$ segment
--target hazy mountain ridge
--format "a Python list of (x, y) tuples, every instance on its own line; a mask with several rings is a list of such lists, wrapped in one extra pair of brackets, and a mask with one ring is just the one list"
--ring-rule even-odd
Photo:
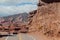
[[(16, 20), (17, 22), (17, 17), (19, 21), (21, 17), (22, 20), (20, 21), (27, 21), (28, 14), (26, 13), (20, 13), (18, 14), (13, 15), (2, 17), (0, 17), (6, 21), (12, 20), (10, 21), (14, 20), (12, 21)], [(0, 19), (0, 21), (1, 21), (1, 20)]]
[[(18, 14), (12, 15), (4, 17), (1, 17), (0, 20), (0, 30), (1, 28), (0, 32), (4, 32), (3, 31), (8, 33), (6, 34), (11, 33), (13, 34), (14, 33), (27, 32), (28, 31), (28, 27), (27, 29), (26, 25), (28, 21), (28, 14), (26, 13), (20, 13)], [(19, 32), (19, 30), (20, 30), (20, 31)], [(4, 34), (3, 33), (3, 35), (4, 35)]]

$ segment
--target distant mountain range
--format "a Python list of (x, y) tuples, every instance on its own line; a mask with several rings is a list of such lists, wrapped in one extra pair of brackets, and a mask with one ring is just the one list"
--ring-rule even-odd
[(26, 22), (28, 17), (28, 13), (21, 13), (13, 15), (2, 17), (0, 17), (0, 21), (2, 21), (4, 18), (4, 21), (13, 21), (11, 22), (15, 21), (15, 22), (19, 21)]
[[(11, 31), (13, 34), (15, 33), (22, 32), (27, 32), (28, 31), (28, 27), (27, 29), (26, 25), (28, 21), (28, 15), (30, 14), (26, 13), (18, 13), (20, 14), (10, 15), (11, 16), (0, 17), (0, 32), (3, 32), (4, 31), (8, 33), (8, 35)], [(3, 35), (5, 35), (4, 33)], [(20, 31), (19, 32), (19, 30), (20, 30)], [(13, 31), (14, 32), (12, 32), (12, 31)]]

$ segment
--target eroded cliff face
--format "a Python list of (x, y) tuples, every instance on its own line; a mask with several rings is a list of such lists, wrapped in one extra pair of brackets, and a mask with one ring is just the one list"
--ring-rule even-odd
[(43, 6), (38, 6), (38, 10), (37, 8), (35, 15), (33, 12), (32, 14), (34, 14), (34, 16), (30, 16), (30, 22), (29, 27), (30, 25), (29, 32), (34, 32), (38, 31), (42, 33), (44, 35), (54, 37), (60, 37), (60, 4), (59, 6), (60, 3), (49, 3), (51, 4), (41, 5)]
[[(26, 13), (15, 14), (15, 15), (6, 16), (6, 17), (0, 17), (0, 35), (6, 35), (7, 34), (8, 35), (8, 34), (27, 33), (28, 32), (28, 27), (26, 26), (27, 25), (27, 18), (28, 18), (28, 14)], [(7, 33), (5, 34), (5, 33)]]

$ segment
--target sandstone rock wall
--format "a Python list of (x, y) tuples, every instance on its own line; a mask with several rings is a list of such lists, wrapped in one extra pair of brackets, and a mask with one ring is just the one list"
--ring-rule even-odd
[(30, 19), (32, 20), (30, 24), (30, 29), (29, 30), (30, 32), (34, 32), (39, 31), (40, 33), (40, 30), (42, 34), (53, 37), (60, 37), (60, 4), (59, 6), (60, 3), (49, 3), (51, 4), (41, 5), (43, 6), (38, 6), (37, 13)]

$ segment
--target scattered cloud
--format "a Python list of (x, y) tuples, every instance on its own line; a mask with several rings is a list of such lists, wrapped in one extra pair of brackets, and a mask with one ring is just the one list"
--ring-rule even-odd
[(0, 0), (0, 5), (16, 5), (26, 3), (37, 4), (37, 0)]
[(29, 12), (33, 10), (37, 9), (37, 2), (39, 1), (35, 0), (0, 0), (0, 17), (3, 16), (16, 14), (18, 13)]
[(0, 16), (3, 16), (16, 14), (25, 12), (29, 12), (37, 9), (37, 6), (35, 5), (32, 6), (31, 3), (30, 5), (26, 5), (16, 6), (0, 6)]

